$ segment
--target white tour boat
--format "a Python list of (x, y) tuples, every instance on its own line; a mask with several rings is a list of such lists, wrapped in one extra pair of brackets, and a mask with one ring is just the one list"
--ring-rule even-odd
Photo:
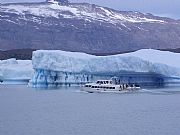
[(81, 90), (84, 91), (91, 93), (98, 92), (115, 92), (126, 91), (130, 91), (139, 90), (140, 88), (140, 86), (135, 84), (130, 85), (126, 84), (117, 84), (112, 81), (114, 80), (98, 80), (97, 82), (93, 83), (88, 83), (83, 86), (82, 86)]

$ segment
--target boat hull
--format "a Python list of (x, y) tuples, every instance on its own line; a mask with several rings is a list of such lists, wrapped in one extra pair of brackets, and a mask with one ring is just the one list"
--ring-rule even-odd
[(119, 93), (126, 92), (135, 91), (140, 89), (140, 87), (129, 87), (125, 89), (121, 90), (123, 89), (110, 89), (96, 88), (85, 87), (81, 87), (81, 91), (82, 91), (90, 93), (110, 93), (108, 92), (112, 93), (110, 92), (115, 93)]

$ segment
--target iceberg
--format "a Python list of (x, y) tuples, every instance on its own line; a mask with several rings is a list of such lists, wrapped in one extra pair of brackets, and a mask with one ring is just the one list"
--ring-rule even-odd
[(169, 77), (176, 77), (180, 76), (180, 71), (179, 69), (165, 64), (155, 63), (143, 59), (136, 56), (129, 56), (129, 54), (123, 54), (108, 56), (96, 56), (83, 53), (73, 52), (69, 52), (57, 50), (39, 50), (33, 52), (32, 63), (34, 71), (34, 74), (32, 78), (29, 83), (30, 86), (35, 87), (52, 87), (65, 84), (65, 85), (80, 84), (93, 81), (98, 79), (105, 78), (109, 78), (111, 76), (117, 75), (123, 72), (132, 72), (151, 73), (160, 74)]
[(26, 82), (26, 85), (31, 78), (33, 74), (32, 61), (30, 60), (16, 60), (15, 58), (11, 58), (11, 59), (4, 60), (0, 60), (0, 81), (4, 81), (1, 83), (6, 84), (25, 84)]
[(150, 49), (145, 49), (134, 52), (123, 54), (108, 56), (96, 56), (83, 53), (73, 52), (69, 52), (57, 50), (40, 50), (33, 52), (32, 60), (17, 60), (13, 58), (6, 60), (0, 60), (0, 83), (7, 84), (27, 84), (29, 81), (29, 86), (36, 87), (54, 87), (64, 85), (79, 85), (84, 83), (89, 82), (95, 81), (99, 79), (109, 79), (114, 76), (118, 76), (125, 73), (129, 74), (140, 73), (156, 74), (152, 76), (158, 78), (158, 74), (168, 77), (174, 77), (175, 79), (180, 77), (180, 65), (177, 61), (178, 58), (180, 58), (180, 54), (176, 53), (172, 53), (167, 51), (161, 51)]

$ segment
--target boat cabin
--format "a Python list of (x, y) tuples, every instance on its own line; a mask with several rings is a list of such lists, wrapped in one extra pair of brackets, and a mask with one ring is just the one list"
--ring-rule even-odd
[(112, 80), (99, 80), (95, 83), (98, 84), (113, 84)]

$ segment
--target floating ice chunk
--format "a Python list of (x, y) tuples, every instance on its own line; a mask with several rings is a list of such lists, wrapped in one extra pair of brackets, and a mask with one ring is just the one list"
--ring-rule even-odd
[(32, 64), (31, 60), (17, 60), (13, 58), (12, 59), (4, 60), (0, 61), (0, 79), (2, 79), (2, 80), (10, 82), (10, 80), (15, 82), (17, 79), (20, 82), (24, 82), (24, 80), (29, 80), (32, 76), (33, 73)]

